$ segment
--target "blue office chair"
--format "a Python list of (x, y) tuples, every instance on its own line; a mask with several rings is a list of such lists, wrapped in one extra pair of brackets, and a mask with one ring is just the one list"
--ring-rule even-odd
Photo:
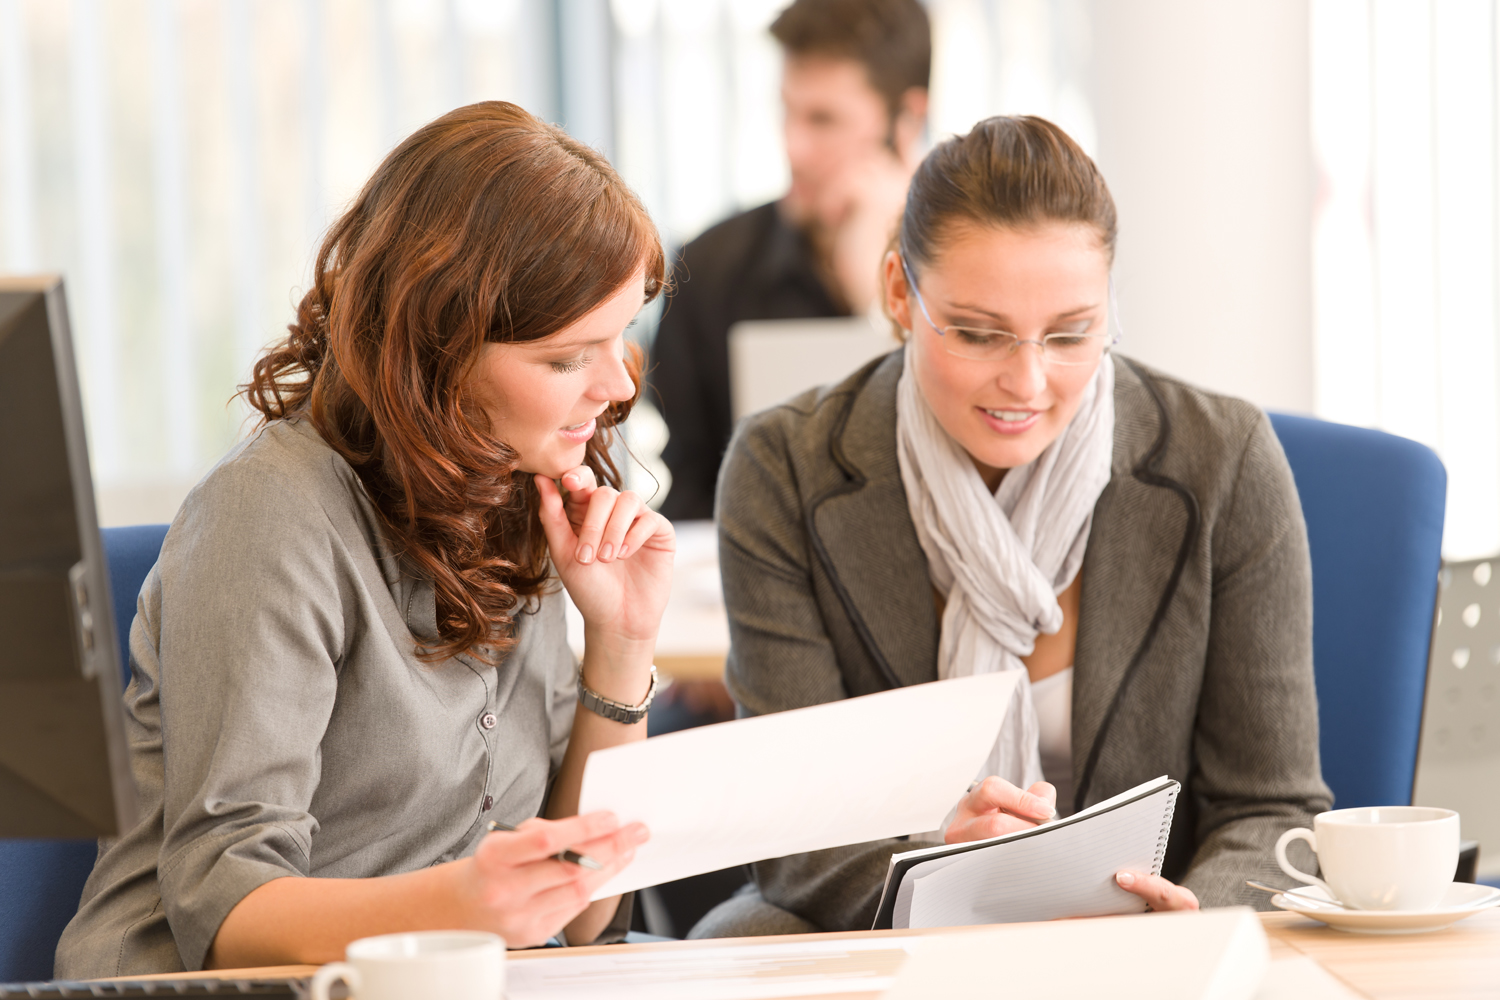
[[(76, 911), (81, 891), (97, 857), (95, 840), (13, 840), (0, 840), (0, 982), (51, 979), (55, 949), (63, 929)], [(164, 524), (103, 529), (101, 533), (108, 567), (124, 680), (129, 681), (128, 637), (139, 591), (159, 552), (168, 527)]]
[(129, 634), (136, 610), (138, 596), (146, 577), (157, 561), (169, 526), (164, 523), (100, 529), (110, 578), (114, 616), (118, 634), (123, 684), (127, 686), (131, 678), (129, 655)]
[(1320, 747), (1324, 777), (1334, 793), (1336, 808), (1411, 803), (1440, 563), (1447, 474), (1436, 454), (1421, 444), (1382, 432), (1283, 414), (1270, 415), (1294, 474), (1308, 531), (1313, 572), (1314, 666), (1319, 703)]

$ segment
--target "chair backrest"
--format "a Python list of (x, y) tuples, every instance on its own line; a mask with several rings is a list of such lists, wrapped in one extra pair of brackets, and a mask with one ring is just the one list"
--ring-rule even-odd
[(109, 573), (115, 622), (119, 636), (119, 645), (124, 684), (128, 685), (131, 675), (129, 660), (129, 635), (136, 609), (138, 596), (146, 577), (157, 560), (169, 526), (165, 524), (152, 524), (100, 529)]
[(1270, 415), (1296, 480), (1310, 542), (1314, 597), (1314, 659), (1319, 708), (1322, 769), (1338, 807), (1409, 804), (1412, 795), (1440, 564), (1447, 472), (1434, 452), (1418, 443), (1386, 433), (1284, 414)]
[[(95, 861), (98, 846), (94, 840), (0, 840), (0, 982), (51, 979), (55, 949), (63, 928), (76, 912), (81, 891)], [(108, 567), (125, 681), (130, 679), (128, 636), (140, 589), (158, 555), (167, 530), (166, 524), (103, 529), (101, 533)]]

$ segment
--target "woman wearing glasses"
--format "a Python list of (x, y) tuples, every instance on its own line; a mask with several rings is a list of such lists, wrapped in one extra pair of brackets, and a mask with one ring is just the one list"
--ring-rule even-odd
[[(1291, 474), (1266, 416), (1252, 405), (1195, 389), (1109, 351), (1115, 207), (1097, 168), (1066, 134), (1042, 119), (997, 117), (935, 147), (913, 179), (898, 237), (884, 264), (886, 304), (905, 346), (834, 386), (813, 391), (745, 421), (732, 442), (719, 486), (720, 555), (732, 637), (726, 680), (743, 713), (761, 714), (978, 672), (1025, 670), (984, 771), (933, 839), (957, 842), (993, 836), (1079, 809), (1164, 773), (1183, 782), (1162, 876), (1121, 871), (1116, 882), (1156, 910), (1262, 901), (1243, 881), (1273, 872), (1276, 837), (1331, 804), (1320, 776), (1311, 653), (1310, 571), (1306, 535)], [(753, 887), (706, 916), (695, 936), (870, 927), (890, 853), (923, 845), (890, 840), (758, 863)]]

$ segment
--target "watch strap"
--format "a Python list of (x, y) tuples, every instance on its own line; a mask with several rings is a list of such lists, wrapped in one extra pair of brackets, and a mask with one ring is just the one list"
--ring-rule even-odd
[(651, 668), (651, 680), (649, 688), (642, 702), (637, 705), (628, 705), (608, 698), (587, 687), (580, 669), (577, 684), (578, 698), (582, 706), (595, 714), (607, 719), (629, 725), (638, 723), (647, 716), (650, 707), (658, 690), (658, 673), (654, 664)]

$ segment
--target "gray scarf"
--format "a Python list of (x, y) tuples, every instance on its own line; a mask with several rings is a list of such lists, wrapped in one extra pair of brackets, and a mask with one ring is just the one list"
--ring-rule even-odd
[[(1056, 634), (1064, 618), (1056, 596), (1073, 582), (1084, 558), (1094, 505), (1110, 478), (1114, 422), (1114, 364), (1106, 353), (1075, 414), (1063, 433), (1031, 463), (1009, 470), (992, 496), (965, 450), (943, 430), (919, 388), (911, 367), (912, 348), (908, 346), (897, 394), (898, 462), (917, 536), (928, 560), (931, 582), (945, 597), (938, 661), (940, 678), (1025, 668), (1020, 658), (1031, 653), (1038, 633)], [(1043, 778), (1039, 754), (1039, 730), (1028, 681), (1016, 685), (997, 742), (978, 777), (997, 775), (1024, 789)]]

